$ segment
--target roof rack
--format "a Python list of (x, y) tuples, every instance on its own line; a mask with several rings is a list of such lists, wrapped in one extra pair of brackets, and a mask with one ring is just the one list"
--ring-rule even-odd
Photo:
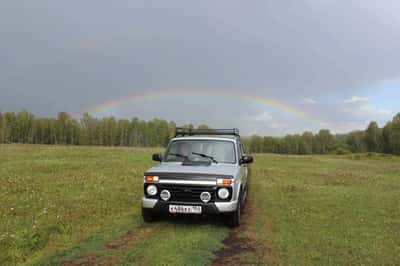
[(198, 129), (186, 128), (176, 127), (175, 137), (180, 136), (184, 136), (203, 135), (229, 135), (240, 136), (239, 133), (239, 129), (235, 128), (231, 129)]

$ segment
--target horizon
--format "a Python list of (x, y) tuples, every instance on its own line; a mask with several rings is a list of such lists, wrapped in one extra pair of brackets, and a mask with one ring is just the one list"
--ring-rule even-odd
[[(237, 128), (241, 132), (242, 132), (240, 128), (234, 127), (228, 127), (224, 128), (220, 127), (218, 128), (202, 123), (196, 124), (192, 123), (184, 124), (179, 124), (174, 121), (156, 117), (149, 119), (143, 119), (139, 117), (135, 116), (127, 118), (116, 117), (112, 115), (108, 116), (103, 116), (99, 117), (93, 116), (90, 113), (86, 112), (79, 114), (71, 114), (64, 111), (58, 112), (56, 116), (37, 116), (27, 110), (24, 107), (22, 110), (14, 112), (5, 112), (0, 109), (0, 115), (7, 113), (13, 113), (17, 114), (21, 112), (25, 111), (32, 115), (36, 119), (58, 119), (57, 115), (61, 113), (65, 113), (69, 115), (73, 119), (74, 119), (79, 123), (81, 123), (84, 114), (89, 114), (92, 118), (100, 120), (112, 118), (116, 121), (127, 120), (131, 122), (136, 119), (147, 123), (156, 120), (160, 120), (165, 121), (168, 123), (173, 123), (177, 128), (180, 127), (186, 128), (192, 126), (194, 129), (206, 126), (207, 128), (212, 129), (232, 129)], [(311, 134), (316, 135), (322, 130), (327, 130), (334, 136), (349, 135), (355, 132), (366, 131), (371, 123), (376, 123), (379, 128), (383, 129), (387, 124), (392, 122), (395, 117), (400, 115), (400, 111), (384, 124), (380, 124), (376, 121), (370, 121), (366, 124), (364, 128), (359, 129), (355, 129), (347, 132), (335, 132), (328, 128), (320, 128), (314, 131), (308, 130), (301, 132), (288, 133), (284, 135), (273, 135), (251, 134), (241, 134), (242, 137), (248, 137), (257, 136), (264, 137), (283, 138), (287, 136), (293, 136), (297, 135), (300, 136), (308, 132), (313, 133)]]

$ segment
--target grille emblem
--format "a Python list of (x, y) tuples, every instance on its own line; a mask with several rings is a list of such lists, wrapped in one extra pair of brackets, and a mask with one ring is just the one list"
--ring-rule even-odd
[(184, 192), (189, 193), (193, 192), (192, 191), (191, 189), (187, 188), (186, 189), (185, 187)]

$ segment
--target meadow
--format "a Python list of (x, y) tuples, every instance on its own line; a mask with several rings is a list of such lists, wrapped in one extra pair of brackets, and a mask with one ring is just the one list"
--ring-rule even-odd
[(216, 217), (197, 219), (190, 217), (166, 218), (148, 225), (143, 222), (140, 213), (142, 192), (143, 172), (152, 165), (151, 154), (162, 150), (157, 148), (126, 148), (75, 146), (0, 144), (0, 265), (221, 265), (236, 265), (240, 264), (267, 265), (400, 265), (400, 157), (374, 154), (287, 156), (264, 154), (255, 154), (255, 163), (250, 166), (250, 193), (243, 219), (243, 225), (236, 229), (229, 229)]

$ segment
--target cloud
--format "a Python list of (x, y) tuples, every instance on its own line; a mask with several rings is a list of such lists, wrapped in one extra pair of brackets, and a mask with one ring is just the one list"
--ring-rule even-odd
[(288, 126), (289, 125), (285, 123), (273, 122), (275, 123), (271, 123), (270, 126), (269, 124), (270, 128), (274, 129), (278, 129), (287, 128)]
[(364, 103), (369, 101), (368, 97), (352, 96), (351, 98), (344, 100), (344, 103), (350, 104), (355, 103)]
[(306, 104), (316, 104), (317, 103), (316, 100), (315, 100), (311, 98), (306, 97), (303, 99)]
[(391, 117), (389, 116), (393, 115), (393, 112), (389, 110), (381, 108), (378, 108), (374, 106), (369, 104), (364, 104), (366, 105), (361, 105), (358, 110), (356, 109), (355, 111), (365, 115), (366, 116), (370, 117), (377, 116), (386, 116)]
[(272, 115), (268, 112), (265, 111), (261, 113), (252, 118), (252, 120), (260, 122), (267, 122), (272, 120), (273, 119)]
[(327, 123), (323, 123), (322, 128), (329, 129), (330, 129), (332, 133), (337, 133), (341, 134), (344, 133), (348, 133), (352, 131), (357, 130), (365, 129), (368, 125), (362, 121), (348, 121), (344, 120), (342, 121), (336, 121), (333, 123), (329, 122)]
[(349, 115), (355, 119), (360, 120), (378, 120), (384, 118), (389, 119), (393, 114), (393, 112), (384, 108), (380, 108), (375, 106), (376, 105), (371, 104), (368, 97), (353, 96), (343, 102), (345, 103), (344, 109)]

